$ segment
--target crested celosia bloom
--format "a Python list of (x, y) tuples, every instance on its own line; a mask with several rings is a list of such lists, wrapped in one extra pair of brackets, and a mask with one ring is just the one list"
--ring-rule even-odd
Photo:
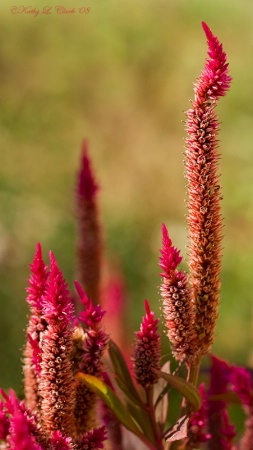
[(191, 299), (191, 293), (188, 284), (188, 278), (186, 272), (177, 270), (177, 268), (181, 262), (182, 258), (179, 251), (173, 246), (165, 225), (162, 226), (163, 242), (163, 246), (161, 251), (160, 266), (164, 272), (160, 275), (164, 278), (160, 289), (163, 302), (163, 313), (166, 327), (168, 331), (168, 336), (171, 343), (173, 353), (176, 359), (181, 360), (186, 357), (188, 361), (195, 359), (197, 355), (197, 349), (195, 344), (194, 321), (194, 314), (193, 305)]
[(140, 327), (140, 331), (136, 332), (136, 339), (134, 347), (134, 352), (133, 356), (135, 376), (137, 381), (143, 388), (148, 389), (152, 387), (157, 382), (158, 378), (156, 371), (161, 369), (161, 348), (160, 335), (158, 328), (159, 319), (155, 319), (154, 314), (151, 310), (147, 300), (145, 300), (146, 315), (144, 316)]
[[(84, 310), (80, 314), (80, 319), (84, 324), (86, 328), (77, 327), (73, 335), (74, 349), (73, 357), (74, 365), (74, 372), (80, 371), (94, 376), (101, 377), (103, 368), (102, 357), (106, 349), (108, 341), (108, 336), (105, 332), (102, 325), (102, 319), (105, 313), (98, 304), (94, 306), (92, 302), (88, 297), (78, 282), (75, 282), (76, 289), (84, 306)], [(76, 381), (75, 422), (76, 429), (78, 434), (86, 432), (92, 428), (96, 423), (95, 410), (97, 399), (95, 394), (81, 382)]]
[(192, 108), (187, 111), (186, 129), (188, 136), (186, 143), (186, 175), (188, 182), (188, 197), (189, 257), (190, 276), (194, 301), (196, 308), (196, 328), (200, 353), (204, 355), (209, 350), (214, 338), (214, 331), (218, 315), (218, 311), (220, 284), (222, 224), (220, 208), (220, 184), (217, 169), (219, 155), (217, 151), (219, 122), (214, 110), (220, 96), (225, 96), (232, 78), (228, 75), (228, 65), (226, 61), (226, 55), (223, 51), (222, 46), (205, 23), (202, 23), (206, 35), (209, 51), (205, 67), (195, 86), (195, 98), (192, 102)]
[(47, 327), (42, 336), (41, 349), (42, 349), (41, 360), (41, 368), (39, 384), (39, 391), (42, 398), (41, 403), (41, 413), (43, 425), (48, 433), (59, 430), (67, 436), (73, 435), (74, 431), (74, 426), (73, 415), (75, 392), (72, 369), (72, 362), (71, 357), (73, 348), (72, 339), (73, 307), (67, 285), (52, 253), (50, 253), (50, 271), (48, 284), (43, 303), (43, 316), (47, 323)]
[(46, 327), (46, 321), (42, 318), (43, 298), (47, 285), (48, 274), (47, 267), (43, 261), (41, 247), (38, 242), (36, 249), (36, 252), (32, 264), (30, 265), (31, 271), (29, 282), (27, 301), (30, 308), (30, 314), (29, 323), (27, 329), (27, 335), (28, 339), (24, 351), (24, 363), (23, 367), (24, 379), (24, 388), (26, 400), (26, 405), (33, 411), (38, 413), (40, 402), (38, 388), (38, 381), (37, 377), (40, 370), (41, 354), (40, 342), (42, 334)]
[(98, 304), (100, 295), (100, 282), (101, 260), (101, 240), (96, 198), (98, 189), (98, 185), (96, 183), (92, 172), (90, 160), (88, 154), (88, 143), (84, 140), (82, 147), (82, 151), (81, 168), (78, 175), (76, 195), (77, 206), (78, 232), (77, 252), (78, 274), (81, 282), (89, 298), (91, 298), (94, 304)]

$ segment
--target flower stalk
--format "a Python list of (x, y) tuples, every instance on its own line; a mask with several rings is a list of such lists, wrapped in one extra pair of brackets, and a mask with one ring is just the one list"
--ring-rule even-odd
[(226, 61), (226, 55), (221, 45), (208, 26), (203, 21), (202, 25), (207, 38), (209, 52), (205, 67), (195, 85), (195, 97), (191, 108), (186, 113), (187, 117), (186, 130), (188, 134), (185, 151), (186, 159), (185, 163), (188, 195), (188, 213), (189, 247), (189, 261), (190, 277), (193, 301), (195, 306), (195, 326), (199, 352), (201, 356), (205, 355), (210, 349), (213, 342), (218, 313), (220, 286), (221, 256), (222, 222), (220, 207), (220, 184), (218, 172), (219, 155), (217, 150), (219, 123), (215, 110), (220, 97), (225, 95), (230, 86), (231, 78), (228, 74), (228, 65)]

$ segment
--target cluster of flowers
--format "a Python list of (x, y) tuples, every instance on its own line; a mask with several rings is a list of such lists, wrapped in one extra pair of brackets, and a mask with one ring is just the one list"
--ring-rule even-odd
[[(205, 446), (210, 450), (253, 449), (253, 397), (250, 373), (212, 356), (209, 388), (202, 383), (197, 389), (201, 360), (211, 349), (218, 315), (220, 284), (222, 223), (220, 209), (220, 189), (217, 168), (219, 156), (217, 151), (219, 122), (215, 110), (219, 98), (225, 95), (231, 82), (225, 53), (222, 46), (205, 23), (202, 23), (209, 49), (205, 66), (194, 88), (195, 94), (191, 109), (187, 111), (185, 162), (188, 192), (189, 274), (177, 268), (182, 260), (179, 250), (173, 246), (166, 227), (162, 225), (162, 246), (160, 262), (162, 273), (161, 293), (164, 322), (174, 358), (178, 363), (177, 369), (171, 374), (168, 362), (162, 367), (161, 340), (158, 322), (145, 299), (146, 314), (136, 335), (132, 353), (132, 373), (118, 345), (109, 338), (103, 324), (105, 312), (99, 304), (105, 302), (106, 309), (112, 311), (111, 327), (122, 327), (115, 312), (122, 313), (121, 297), (109, 289), (106, 302), (101, 296), (100, 282), (101, 264), (101, 237), (96, 195), (98, 188), (93, 175), (87, 151), (87, 142), (83, 144), (82, 164), (78, 175), (77, 194), (78, 237), (77, 255), (80, 284), (75, 282), (77, 294), (71, 295), (52, 252), (49, 271), (43, 259), (41, 247), (38, 243), (31, 267), (27, 299), (30, 309), (30, 314), (23, 360), (24, 386), (24, 400), (20, 401), (12, 389), (8, 394), (1, 390), (0, 411), (0, 449), (13, 450), (93, 450), (105, 448), (116, 450), (148, 448), (152, 450), (184, 449), (189, 450)], [(246, 413), (245, 431), (236, 444), (236, 430), (229, 420), (228, 404), (233, 401), (241, 403)], [(182, 403), (177, 423), (171, 423), (168, 397), (172, 388), (182, 395)]]

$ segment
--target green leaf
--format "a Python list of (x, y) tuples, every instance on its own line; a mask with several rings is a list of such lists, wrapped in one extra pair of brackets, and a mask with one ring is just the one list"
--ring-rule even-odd
[(103, 382), (98, 378), (91, 375), (86, 374), (79, 372), (76, 376), (77, 379), (82, 382), (91, 390), (99, 396), (104, 402), (113, 412), (119, 421), (129, 430), (135, 434), (142, 439), (142, 434), (140, 430), (132, 418), (130, 414), (123, 404), (110, 387)]
[(139, 426), (144, 434), (150, 442), (154, 444), (155, 443), (155, 439), (151, 422), (150, 423), (150, 418), (146, 410), (142, 408), (141, 408), (135, 404), (129, 402), (127, 406), (129, 411), (131, 415)]
[(192, 404), (194, 412), (195, 411), (197, 411), (200, 407), (202, 402), (200, 394), (197, 388), (182, 378), (175, 375), (169, 374), (166, 373), (161, 371), (157, 371), (158, 375), (165, 380), (173, 387), (179, 392)]
[(143, 403), (135, 387), (130, 373), (122, 353), (117, 345), (111, 339), (109, 342), (109, 353), (116, 375), (115, 379), (120, 388), (125, 394), (128, 398), (130, 400), (139, 405), (143, 408)]
[(227, 392), (227, 393), (211, 395), (208, 396), (208, 400), (213, 401), (223, 401), (227, 403), (233, 403), (240, 404), (241, 402), (240, 398), (238, 396), (235, 392)]

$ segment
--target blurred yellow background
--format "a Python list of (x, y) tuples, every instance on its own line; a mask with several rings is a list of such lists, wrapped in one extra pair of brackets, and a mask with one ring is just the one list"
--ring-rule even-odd
[[(183, 159), (185, 109), (189, 108), (189, 101), (193, 96), (193, 83), (203, 67), (207, 48), (200, 21), (205, 20), (219, 38), (228, 56), (233, 83), (227, 98), (221, 100), (218, 110), (221, 122), (221, 167), (223, 192), (224, 242), (223, 283), (219, 324), (214, 350), (221, 356), (242, 364), (248, 364), (251, 358), (253, 330), (253, 91), (253, 0), (137, 0), (119, 1), (111, 0), (1, 0), (0, 13), (0, 142), (1, 148), (0, 185), (0, 385), (5, 388), (12, 386), (21, 391), (22, 377), (20, 360), (26, 322), (25, 289), (36, 242), (41, 241), (46, 261), (49, 248), (53, 250), (72, 290), (75, 268), (75, 212), (74, 191), (82, 138), (88, 137), (90, 144), (90, 154), (100, 187), (100, 211), (107, 257), (119, 257), (125, 274), (129, 300), (128, 315), (131, 330), (138, 328), (143, 311), (143, 301), (146, 297), (159, 315), (159, 255), (161, 222), (166, 224), (174, 242), (186, 257), (185, 190)], [(24, 5), (42, 10), (43, 6), (53, 6), (51, 15), (13, 14), (10, 8)], [(56, 4), (75, 10), (76, 14), (56, 14)], [(76, 13), (80, 7), (91, 7), (89, 14)]]

